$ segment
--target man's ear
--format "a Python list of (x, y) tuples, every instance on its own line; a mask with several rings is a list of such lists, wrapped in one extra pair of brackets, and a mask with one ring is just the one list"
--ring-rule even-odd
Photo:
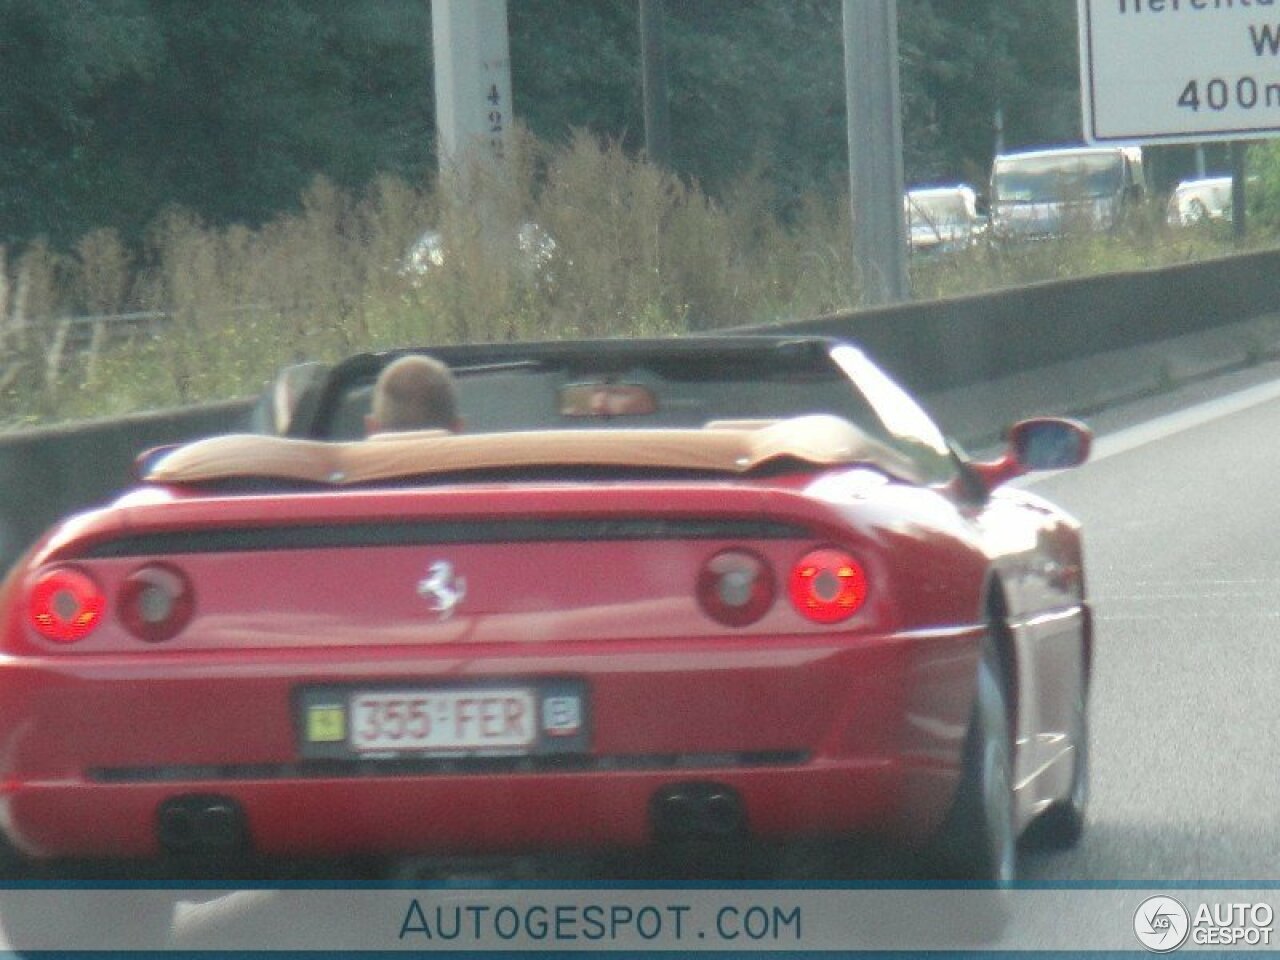
[(465, 420), (460, 416), (456, 416), (453, 421), (450, 428), (452, 432), (459, 433), (464, 431), (465, 425)]
[(376, 418), (371, 412), (364, 416), (364, 426), (366, 435), (370, 435), (379, 432), (380, 428), (380, 424)]

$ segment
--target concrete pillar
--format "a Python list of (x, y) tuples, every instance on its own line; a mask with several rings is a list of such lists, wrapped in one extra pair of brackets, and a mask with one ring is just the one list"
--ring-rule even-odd
[(909, 299), (902, 152), (902, 130), (900, 118), (896, 0), (843, 0), (848, 136), (852, 212), (854, 221), (854, 258), (861, 280), (862, 306), (873, 306)]
[(512, 94), (506, 0), (432, 0), (432, 33), (436, 95), (436, 123), (440, 172), (461, 168), (469, 161), (473, 150), (477, 159), (505, 161), (512, 122)]

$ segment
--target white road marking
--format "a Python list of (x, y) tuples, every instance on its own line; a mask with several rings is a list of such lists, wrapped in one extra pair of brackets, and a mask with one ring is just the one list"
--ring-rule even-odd
[[(1260, 384), (1210, 400), (1095, 438), (1088, 462), (1091, 463), (1132, 450), (1260, 405), (1280, 399), (1280, 379)], [(1051, 471), (1022, 477), (1014, 481), (1014, 486), (1028, 486), (1057, 475), (1065, 471)]]
[(1122, 429), (1095, 440), (1089, 461), (1101, 460), (1165, 438), (1280, 398), (1280, 380), (1260, 384), (1171, 413), (1160, 416), (1146, 422)]

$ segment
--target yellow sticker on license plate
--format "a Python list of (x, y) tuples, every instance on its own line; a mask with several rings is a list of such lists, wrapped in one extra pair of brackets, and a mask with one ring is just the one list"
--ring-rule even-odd
[(310, 705), (307, 714), (307, 740), (313, 743), (324, 743), (343, 742), (346, 738), (346, 715), (343, 705)]

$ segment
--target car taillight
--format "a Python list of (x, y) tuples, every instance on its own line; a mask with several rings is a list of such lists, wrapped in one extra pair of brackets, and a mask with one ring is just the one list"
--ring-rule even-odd
[(833, 548), (818, 548), (807, 553), (793, 566), (789, 581), (789, 593), (792, 604), (802, 615), (816, 622), (826, 624), (839, 622), (853, 615), (863, 604), (867, 595), (867, 581), (863, 567), (847, 552)]
[(699, 575), (696, 589), (698, 600), (703, 610), (714, 619), (728, 626), (742, 627), (756, 622), (771, 608), (775, 597), (775, 582), (772, 570), (764, 559), (749, 551), (738, 549), (729, 549), (716, 554), (707, 561)]
[(100, 587), (88, 574), (72, 567), (55, 567), (40, 573), (32, 586), (28, 596), (28, 621), (41, 636), (58, 643), (74, 643), (87, 637), (100, 623), (105, 611), (106, 599)]
[(146, 642), (160, 642), (170, 639), (185, 627), (194, 612), (194, 596), (189, 582), (183, 574), (173, 568), (161, 565), (148, 565), (127, 576), (120, 589), (118, 614), (121, 621), (133, 635)]

